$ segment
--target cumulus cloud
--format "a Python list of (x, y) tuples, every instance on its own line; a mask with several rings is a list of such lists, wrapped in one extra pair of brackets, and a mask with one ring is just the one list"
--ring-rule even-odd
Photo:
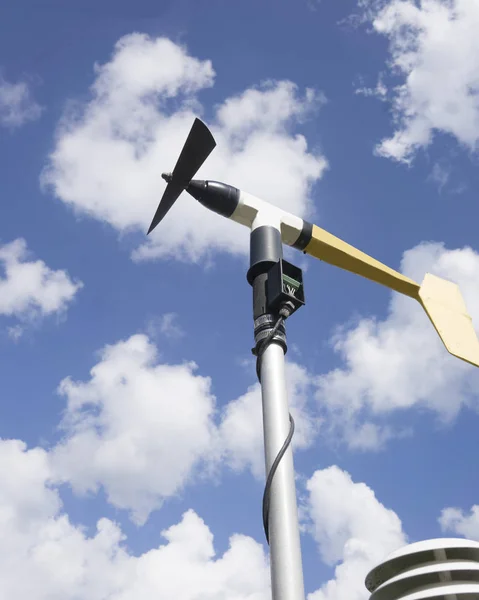
[(45, 600), (61, 599), (72, 600), (137, 600), (179, 598), (186, 600), (265, 600), (270, 597), (268, 565), (262, 547), (251, 538), (237, 534), (230, 537), (229, 548), (222, 556), (216, 557), (212, 533), (200, 517), (192, 510), (185, 512), (180, 522), (161, 532), (164, 543), (138, 556), (131, 554), (126, 545), (127, 539), (117, 524), (105, 518), (98, 520), (95, 533), (89, 536), (81, 526), (74, 526), (63, 511), (58, 490), (52, 486), (52, 475), (47, 452), (38, 448), (28, 450), (23, 442), (16, 440), (0, 440), (0, 579), (2, 583), (2, 596), (6, 598)]
[(335, 578), (327, 582), (318, 590), (308, 596), (308, 600), (366, 600), (369, 596), (364, 584), (365, 578), (370, 569), (385, 559), (388, 554), (407, 543), (401, 522), (395, 512), (386, 508), (376, 497), (372, 489), (363, 483), (354, 483), (349, 474), (335, 465), (324, 470), (316, 471), (307, 483), (309, 495), (307, 506), (312, 525), (311, 532), (317, 543), (322, 560), (328, 565), (335, 566)]
[(54, 449), (52, 459), (58, 476), (65, 481), (69, 481), (77, 493), (95, 492), (102, 484), (110, 502), (118, 507), (131, 510), (135, 521), (142, 524), (153, 509), (160, 506), (164, 498), (180, 492), (186, 480), (194, 476), (195, 470), (212, 448), (215, 436), (214, 413), (215, 400), (211, 393), (211, 379), (195, 374), (195, 363), (179, 365), (158, 364), (157, 349), (144, 335), (136, 335), (102, 350), (100, 362), (92, 368), (90, 381), (76, 382), (67, 377), (60, 383), (59, 390), (68, 402), (62, 425), (66, 438)]
[(446, 532), (449, 531), (473, 540), (479, 541), (479, 505), (473, 505), (468, 515), (462, 509), (450, 507), (443, 509), (439, 521), (442, 531)]
[(26, 82), (22, 82), (12, 83), (6, 80), (0, 75), (0, 125), (12, 129), (17, 128), (30, 121), (38, 119), (42, 112), (43, 108), (33, 100), (29, 86)]
[(386, 37), (389, 42), (390, 58), (387, 65), (391, 76), (400, 80), (398, 85), (391, 83), (389, 87), (393, 111), (395, 130), (392, 136), (381, 141), (376, 150), (379, 155), (406, 162), (410, 162), (418, 150), (428, 146), (437, 132), (451, 135), (461, 144), (473, 151), (477, 149), (479, 137), (479, 39), (477, 35), (479, 24), (479, 4), (474, 0), (386, 0), (360, 0), (360, 4), (371, 21), (374, 31)]
[[(228, 403), (223, 413), (219, 433), (221, 451), (228, 464), (237, 472), (249, 467), (256, 478), (263, 479), (265, 474), (263, 439), (263, 428), (261, 390), (258, 383), (249, 388), (247, 392), (237, 399)], [(304, 368), (297, 364), (289, 362), (286, 369), (288, 391), (291, 413), (295, 421), (295, 433), (292, 441), (293, 449), (304, 449), (309, 447), (313, 442), (319, 429), (320, 422), (318, 417), (314, 415), (310, 405), (310, 401), (313, 391), (313, 377)]]
[[(186, 511), (179, 522), (162, 531), (163, 542), (139, 555), (132, 554), (127, 545), (128, 540), (119, 525), (106, 518), (99, 519), (93, 532), (72, 523), (63, 509), (50, 454), (42, 448), (29, 449), (20, 440), (0, 440), (0, 577), (5, 597), (41, 600), (60, 598), (80, 600), (145, 600), (154, 596), (163, 599), (175, 597), (187, 600), (266, 600), (271, 597), (268, 562), (262, 546), (249, 537), (235, 533), (230, 538), (228, 548), (221, 557), (216, 555), (213, 534), (201, 518), (191, 509)], [(368, 598), (363, 582), (367, 571), (392, 551), (406, 543), (399, 518), (380, 503), (367, 485), (353, 482), (349, 474), (334, 466), (315, 473), (307, 483), (310, 529), (325, 563), (335, 567), (335, 578), (309, 596), (310, 600), (360, 600)]]
[[(165, 187), (160, 173), (172, 169), (195, 117), (203, 113), (198, 92), (213, 85), (215, 75), (211, 62), (190, 56), (186, 49), (165, 38), (152, 38), (138, 33), (119, 39), (109, 62), (95, 67), (96, 77), (90, 91), (90, 100), (85, 104), (71, 103), (58, 127), (55, 146), (42, 176), (42, 184), (76, 211), (107, 222), (119, 232), (146, 231)], [(219, 145), (197, 175), (228, 182), (301, 215), (311, 211), (310, 189), (326, 168), (326, 161), (321, 154), (309, 151), (304, 136), (293, 134), (295, 124), (302, 122), (324, 103), (324, 96), (310, 89), (302, 93), (289, 81), (267, 82), (227, 99), (217, 106), (209, 123)], [(147, 241), (133, 252), (136, 259), (167, 257), (196, 261), (213, 249), (243, 254), (247, 248), (247, 231), (226, 219), (219, 225), (218, 218), (185, 194), (178, 201), (163, 227), (153, 232)]]
[[(63, 438), (50, 452), (56, 480), (69, 483), (77, 494), (95, 493), (101, 486), (105, 490), (108, 501), (119, 508), (127, 509), (137, 524), (144, 523), (152, 510), (160, 508), (165, 499), (177, 494), (200, 477), (210, 477), (218, 473), (218, 468), (226, 466), (236, 471), (248, 469), (258, 478), (264, 477), (264, 460), (260, 388), (255, 385), (239, 398), (226, 403), (220, 412), (216, 407), (216, 398), (212, 395), (210, 378), (199, 375), (195, 363), (172, 365), (160, 363), (156, 346), (144, 335), (139, 334), (102, 349), (99, 362), (91, 369), (89, 380), (78, 383), (66, 377), (59, 386), (59, 392), (65, 397), (67, 404), (62, 423)], [(287, 372), (292, 414), (297, 422), (293, 442), (295, 449), (304, 449), (312, 444), (320, 423), (313, 413), (312, 394), (313, 377), (297, 364), (288, 363)]]
[[(327, 413), (332, 432), (342, 437), (352, 448), (373, 449), (379, 447), (392, 436), (399, 433), (392, 430), (385, 420), (391, 413), (417, 407), (428, 409), (443, 423), (451, 423), (463, 406), (479, 409), (477, 393), (478, 377), (477, 370), (448, 354), (420, 305), (406, 297), (393, 294), (386, 320), (362, 319), (353, 326), (340, 328), (330, 341), (335, 351), (341, 358), (343, 365), (318, 378), (318, 403)], [(479, 324), (479, 254), (469, 247), (449, 251), (442, 243), (424, 243), (404, 253), (400, 271), (420, 283), (427, 271), (459, 284), (474, 323)]]
[[(3, 271), (3, 277), (0, 273), (0, 314), (9, 317), (15, 317), (23, 321), (28, 321), (57, 313), (61, 313), (65, 311), (77, 292), (82, 288), (83, 284), (72, 280), (66, 271), (50, 269), (42, 260), (30, 260), (25, 239), (20, 238), (10, 243), (0, 246), (0, 266)], [(22, 333), (22, 326), (11, 327), (10, 335), (16, 340)]]

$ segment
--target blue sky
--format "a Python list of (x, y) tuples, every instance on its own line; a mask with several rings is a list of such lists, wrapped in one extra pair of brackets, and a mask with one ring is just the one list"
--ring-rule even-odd
[[(124, 600), (150, 598), (261, 600), (270, 596), (268, 558), (260, 517), (264, 477), (260, 401), (252, 357), (251, 289), (246, 281), (248, 231), (209, 212), (185, 194), (150, 238), (144, 236), (165, 186), (160, 172), (171, 170), (195, 116), (203, 118), (219, 144), (198, 175), (231, 183), (314, 222), (419, 282), (427, 271), (459, 283), (475, 325), (479, 322), (479, 248), (477, 244), (477, 143), (479, 139), (478, 5), (472, 0), (387, 0), (223, 2), (85, 2), (75, 5), (53, 0), (36, 3), (20, 0), (3, 8), (0, 23), (0, 378), (2, 385), (0, 428), (0, 598)], [(288, 321), (288, 377), (292, 410), (298, 425), (294, 442), (306, 592), (311, 600), (367, 599), (363, 581), (369, 569), (405, 543), (445, 535), (479, 539), (479, 486), (470, 462), (477, 442), (477, 371), (446, 353), (420, 306), (365, 280), (294, 252), (289, 258), (304, 269), (306, 306)]]

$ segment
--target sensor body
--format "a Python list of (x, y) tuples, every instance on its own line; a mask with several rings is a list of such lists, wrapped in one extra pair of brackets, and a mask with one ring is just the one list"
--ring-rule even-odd
[(273, 227), (281, 232), (281, 242), (300, 250), (304, 250), (311, 240), (313, 225), (305, 220), (290, 213), (251, 194), (224, 183), (214, 181), (192, 180), (185, 190), (207, 208), (238, 223), (247, 227), (252, 231), (263, 226)]

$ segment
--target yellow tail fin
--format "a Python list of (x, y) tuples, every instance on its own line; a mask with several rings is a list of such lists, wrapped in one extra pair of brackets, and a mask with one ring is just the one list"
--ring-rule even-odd
[(417, 298), (419, 287), (417, 283), (347, 243), (323, 229), (313, 224), (311, 240), (305, 248), (304, 252), (327, 263), (357, 274), (411, 297)]
[(448, 351), (453, 355), (475, 366), (479, 366), (479, 343), (460, 291), (458, 285), (427, 273), (421, 286), (412, 280), (352, 246), (323, 229), (313, 225), (311, 240), (305, 248), (305, 253), (333, 265), (352, 272), (388, 287), (400, 293), (410, 296), (421, 303)]
[(426, 312), (448, 351), (453, 355), (475, 366), (479, 366), (479, 342), (459, 288), (456, 284), (427, 273), (419, 290), (419, 300)]

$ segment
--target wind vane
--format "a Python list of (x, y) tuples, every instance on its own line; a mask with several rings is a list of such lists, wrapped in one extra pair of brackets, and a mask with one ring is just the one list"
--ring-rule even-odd
[(421, 285), (364, 253), (323, 229), (246, 192), (225, 183), (192, 179), (217, 144), (203, 121), (196, 118), (172, 174), (161, 175), (168, 183), (147, 234), (161, 222), (182, 192), (186, 191), (208, 209), (250, 228), (250, 267), (246, 276), (253, 289), (253, 306), (255, 345), (253, 352), (257, 357), (257, 372), (262, 392), (264, 438), (267, 479), (263, 499), (263, 522), (270, 549), (272, 591), (274, 600), (304, 600), (304, 590), (291, 439), (294, 431), (294, 422), (289, 412), (284, 369), (284, 358), (287, 348), (284, 320), (304, 304), (302, 270), (282, 259), (282, 244), (286, 244), (323, 261), (362, 276), (415, 299), (422, 305), (448, 351), (455, 356), (475, 366), (479, 366), (479, 343), (460, 291), (456, 284), (427, 273)]

